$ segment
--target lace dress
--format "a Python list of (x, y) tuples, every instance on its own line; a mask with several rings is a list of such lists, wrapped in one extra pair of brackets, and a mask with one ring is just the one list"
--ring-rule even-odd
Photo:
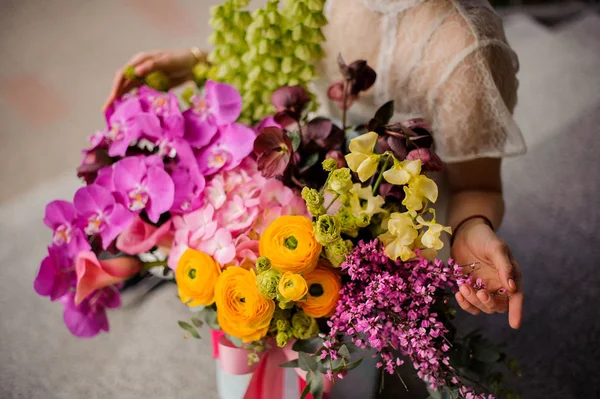
[[(396, 113), (393, 120), (400, 121), (417, 117), (425, 118), (432, 127), (436, 152), (445, 163), (456, 163), (483, 157), (500, 157), (524, 153), (526, 148), (522, 135), (512, 116), (516, 102), (518, 61), (516, 55), (508, 45), (500, 18), (486, 0), (328, 0), (325, 10), (330, 23), (324, 28), (326, 56), (319, 65), (321, 79), (316, 84), (322, 113), (341, 120), (341, 111), (326, 98), (328, 84), (341, 78), (337, 65), (337, 56), (340, 52), (347, 62), (364, 58), (378, 73), (376, 84), (349, 109), (348, 120), (350, 124), (364, 123), (373, 116), (377, 108), (387, 101), (394, 99)], [(379, 383), (379, 379), (367, 371), (373, 364), (366, 365), (363, 369), (337, 386), (333, 398), (370, 398)], [(441, 189), (437, 205), (438, 221), (445, 222), (448, 196), (445, 187), (443, 176), (435, 176)], [(448, 245), (441, 257), (448, 256)]]

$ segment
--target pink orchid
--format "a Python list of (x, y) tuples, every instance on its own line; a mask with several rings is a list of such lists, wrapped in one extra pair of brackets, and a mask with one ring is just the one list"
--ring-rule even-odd
[(90, 249), (90, 246), (82, 229), (77, 224), (77, 211), (74, 205), (66, 201), (60, 200), (56, 200), (47, 205), (45, 211), (44, 223), (53, 230), (53, 244), (58, 247), (66, 247), (69, 255), (73, 257), (77, 255), (78, 252)]
[(138, 89), (137, 95), (144, 111), (154, 113), (160, 117), (181, 116), (178, 100), (174, 93), (170, 91), (167, 93), (157, 91), (147, 86), (143, 86)]
[(202, 194), (205, 188), (206, 182), (204, 176), (200, 173), (194, 159), (194, 163), (179, 163), (171, 170), (170, 175), (174, 184), (174, 200), (171, 208), (171, 212), (177, 214), (189, 213), (199, 208), (203, 203), (203, 199)]
[(214, 258), (219, 264), (224, 265), (232, 261), (237, 253), (230, 232), (224, 228), (220, 228), (215, 233), (213, 237), (200, 243), (198, 250), (206, 253)]
[(49, 296), (52, 301), (57, 299), (69, 292), (71, 288), (75, 285), (76, 278), (72, 260), (69, 256), (65, 247), (51, 246), (48, 249), (48, 256), (42, 262), (37, 276), (34, 282), (34, 288), (37, 293), (42, 296)]
[(117, 248), (124, 253), (131, 255), (135, 255), (146, 252), (158, 245), (162, 239), (168, 236), (171, 226), (171, 220), (158, 227), (145, 223), (140, 216), (136, 216), (130, 226), (118, 236), (116, 243)]
[(107, 189), (99, 185), (92, 184), (81, 188), (75, 193), (74, 200), (74, 205), (78, 215), (79, 222), (88, 236), (100, 235), (104, 249), (108, 248), (115, 238), (129, 226), (133, 220), (133, 214), (121, 204), (117, 203), (111, 192)]
[(186, 133), (185, 137), (190, 144), (197, 148), (201, 148), (209, 144), (216, 134), (219, 127), (224, 125), (228, 125), (234, 123), (240, 115), (242, 103), (242, 99), (239, 93), (233, 86), (223, 83), (218, 83), (210, 80), (206, 82), (204, 89), (204, 95), (191, 97), (192, 107), (183, 113), (186, 125), (185, 129)]
[(235, 168), (252, 152), (254, 140), (256, 136), (252, 129), (240, 124), (232, 123), (232, 124), (219, 127), (218, 133), (208, 146), (199, 151), (197, 158), (199, 167), (201, 172), (206, 175), (211, 175), (222, 169), (227, 170), (231, 170)]
[(83, 300), (80, 304), (75, 303), (76, 293), (70, 292), (59, 299), (64, 307), (64, 313), (63, 318), (66, 326), (73, 335), (82, 338), (89, 338), (94, 336), (103, 331), (109, 331), (109, 325), (106, 312), (106, 308), (116, 308), (120, 306), (121, 302), (119, 292), (111, 286), (97, 291), (91, 298)]
[(274, 116), (270, 115), (262, 119), (254, 128), (255, 134), (259, 134), (262, 129), (266, 127), (272, 127), (283, 128), (280, 124), (276, 122)]
[(115, 190), (113, 182), (113, 175), (114, 171), (112, 166), (108, 166), (98, 170), (96, 180), (95, 178), (94, 184), (104, 187), (113, 193)]
[(131, 257), (122, 257), (99, 261), (93, 252), (89, 251), (82, 251), (78, 255), (75, 261), (75, 267), (77, 278), (77, 282), (74, 301), (76, 306), (80, 304), (95, 291), (121, 282), (138, 272), (141, 267), (141, 263), (139, 259)]
[(159, 157), (154, 156), (144, 157), (139, 156), (125, 158), (114, 164), (113, 182), (116, 190), (119, 194), (123, 202), (130, 210), (135, 212), (145, 209), (150, 221), (157, 223), (162, 213), (167, 212), (172, 206), (174, 199), (174, 184), (172, 179), (163, 168), (162, 161)]

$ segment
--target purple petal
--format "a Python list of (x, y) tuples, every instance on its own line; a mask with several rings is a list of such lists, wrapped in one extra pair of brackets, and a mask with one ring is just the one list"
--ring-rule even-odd
[[(155, 115), (150, 113), (143, 113), (135, 116), (133, 122), (130, 123), (135, 126), (135, 130), (139, 129), (140, 133), (141, 133), (153, 138), (159, 138), (163, 136), (163, 130), (161, 126), (159, 118)], [(138, 133), (135, 139), (140, 138)], [(132, 139), (135, 136), (131, 136)]]
[(116, 190), (121, 191), (129, 191), (142, 181), (148, 171), (143, 157), (127, 157), (114, 164), (114, 169), (113, 180)]
[(74, 294), (71, 293), (61, 299), (65, 308), (63, 318), (66, 326), (73, 335), (82, 338), (90, 338), (95, 336), (101, 331), (108, 331), (109, 327), (105, 307), (101, 306), (90, 306), (89, 301), (85, 301), (77, 307), (74, 303)]
[(118, 123), (126, 119), (128, 119), (143, 112), (140, 102), (137, 98), (129, 98), (117, 106), (114, 112), (109, 119), (109, 125), (112, 127), (113, 124)]
[(164, 169), (157, 167), (152, 167), (148, 169), (147, 188), (148, 186), (149, 201), (146, 207), (149, 219), (154, 223), (158, 222), (161, 214), (168, 211), (172, 206), (174, 199), (174, 184), (172, 179)]
[(53, 230), (60, 225), (66, 223), (71, 223), (75, 220), (76, 216), (76, 211), (74, 205), (69, 202), (62, 200), (57, 200), (48, 204), (46, 207), (44, 220), (43, 220), (46, 225)]
[(184, 165), (179, 165), (171, 172), (171, 177), (174, 183), (174, 199), (171, 211), (175, 213), (188, 213), (202, 206), (202, 193), (206, 184), (204, 176), (200, 173), (196, 165), (187, 167)]
[(241, 161), (245, 158), (253, 151), (254, 141), (256, 136), (253, 130), (241, 124), (235, 123), (221, 128), (221, 138), (222, 146), (225, 147), (232, 156), (232, 160), (227, 169), (229, 170), (238, 166)]
[(179, 114), (167, 116), (163, 118), (164, 136), (170, 139), (183, 138), (185, 131), (185, 119), (181, 113)]
[(118, 140), (113, 142), (110, 146), (108, 152), (111, 157), (124, 156), (125, 156), (126, 153), (129, 146), (130, 142), (125, 139), (121, 139), (123, 140)]
[(91, 214), (104, 214), (106, 210), (115, 204), (115, 199), (109, 190), (97, 184), (93, 184), (81, 188), (75, 193), (74, 200), (74, 205), (79, 215), (84, 217)]
[(240, 114), (242, 105), (242, 99), (240, 94), (233, 86), (223, 83), (219, 83), (212, 81), (208, 81), (205, 86), (206, 95), (206, 99), (211, 108), (211, 113), (215, 116), (217, 124), (218, 125), (230, 124), (236, 121)]
[(133, 221), (133, 214), (124, 206), (116, 203), (111, 212), (107, 217), (105, 229), (100, 233), (102, 240), (103, 248), (107, 249), (116, 237), (128, 227), (130, 226)]
[(38, 274), (34, 282), (34, 288), (37, 293), (42, 296), (49, 296), (52, 301), (56, 300), (66, 294), (74, 286), (75, 280), (75, 276), (73, 271), (69, 271), (71, 264), (67, 254), (62, 247), (49, 247), (48, 250), (49, 255), (42, 261)]
[(96, 180), (95, 178), (94, 184), (101, 186), (111, 191), (115, 191), (113, 180), (113, 173), (114, 171), (112, 167), (108, 166), (98, 170)]
[(192, 108), (183, 113), (185, 120), (185, 138), (193, 147), (200, 148), (205, 146), (210, 142), (217, 132), (217, 125), (209, 120), (205, 119), (194, 112)]
[(195, 156), (191, 147), (188, 142), (182, 139), (175, 139), (172, 145), (176, 152), (176, 156), (179, 163), (186, 165), (192, 165), (197, 168), (197, 162)]
[(149, 155), (151, 156), (144, 157), (142, 158), (144, 163), (146, 166), (146, 168), (149, 168), (153, 166), (157, 167), (162, 168), (164, 167), (164, 163), (161, 157), (154, 155)]

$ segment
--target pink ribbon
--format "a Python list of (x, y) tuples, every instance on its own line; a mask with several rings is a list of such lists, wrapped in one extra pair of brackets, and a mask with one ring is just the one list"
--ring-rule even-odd
[[(227, 339), (222, 331), (211, 330), (213, 349), (213, 357), (219, 360), (221, 369), (228, 374), (239, 375), (253, 373), (250, 383), (243, 399), (281, 399), (283, 395), (285, 369), (278, 366), (282, 363), (297, 358), (297, 353), (291, 349), (292, 343), (283, 348), (274, 346), (268, 351), (258, 354), (260, 360), (258, 364), (248, 365), (248, 355), (249, 351), (235, 346)], [(300, 394), (306, 385), (306, 371), (295, 369), (299, 380)], [(324, 377), (325, 392), (329, 392), (333, 386), (333, 382)], [(312, 399), (312, 395), (308, 395), (306, 399)], [(325, 394), (323, 398), (327, 399), (329, 395)]]

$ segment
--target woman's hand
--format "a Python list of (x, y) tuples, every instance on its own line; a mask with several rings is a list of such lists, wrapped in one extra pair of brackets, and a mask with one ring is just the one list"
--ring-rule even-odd
[(170, 81), (172, 87), (179, 85), (193, 78), (192, 70), (196, 63), (200, 61), (199, 56), (193, 50), (185, 49), (186, 50), (141, 52), (135, 55), (121, 68), (117, 70), (113, 82), (112, 88), (103, 108), (105, 110), (112, 104), (114, 100), (140, 84), (140, 82), (128, 79), (124, 75), (125, 67), (134, 66), (136, 76), (142, 77), (153, 71), (160, 71), (166, 74)]
[[(468, 221), (460, 227), (456, 234), (452, 250), (452, 258), (460, 265), (467, 265), (465, 272), (470, 272), (474, 279), (480, 278), (487, 288), (478, 291), (466, 285), (461, 286), (459, 292), (455, 295), (459, 305), (464, 310), (475, 315), (484, 312), (488, 314), (509, 312), (509, 323), (512, 328), (518, 329), (522, 320), (523, 293), (521, 273), (519, 265), (512, 256), (508, 247), (480, 217)], [(505, 294), (497, 292), (502, 289), (506, 290)]]

